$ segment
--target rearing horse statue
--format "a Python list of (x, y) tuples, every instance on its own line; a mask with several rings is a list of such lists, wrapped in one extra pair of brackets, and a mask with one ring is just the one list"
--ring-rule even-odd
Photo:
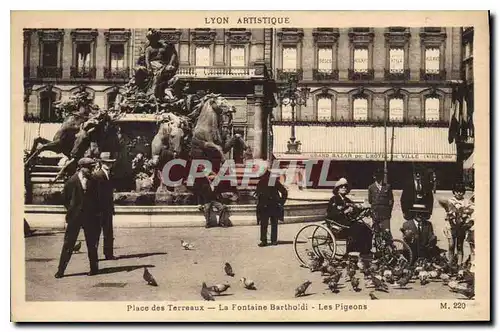
[(209, 160), (212, 164), (213, 171), (218, 171), (219, 167), (225, 160), (224, 154), (230, 151), (235, 144), (239, 143), (246, 147), (245, 143), (240, 135), (235, 135), (231, 137), (229, 135), (232, 118), (233, 108), (226, 99), (214, 94), (208, 94), (204, 99), (195, 127), (193, 131), (191, 147), (191, 159), (202, 159)]

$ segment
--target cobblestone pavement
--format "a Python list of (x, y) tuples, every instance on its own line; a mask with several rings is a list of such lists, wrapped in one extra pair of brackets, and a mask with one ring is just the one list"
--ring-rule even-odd
[[(115, 230), (115, 254), (119, 260), (100, 262), (101, 274), (89, 277), (85, 275), (89, 268), (85, 245), (82, 246), (82, 253), (73, 255), (64, 278), (54, 279), (64, 235), (62, 231), (39, 230), (38, 235), (26, 239), (26, 292), (28, 301), (112, 301), (135, 300), (183, 301), (200, 300), (200, 289), (202, 281), (210, 284), (228, 282), (231, 286), (226, 295), (217, 297), (216, 300), (285, 300), (294, 298), (294, 289), (306, 279), (312, 280), (306, 299), (328, 299), (349, 298), (367, 299), (370, 289), (366, 289), (361, 280), (362, 291), (355, 293), (348, 284), (337, 294), (332, 294), (321, 281), (319, 273), (312, 273), (299, 266), (293, 251), (293, 237), (303, 224), (286, 224), (279, 227), (279, 246), (261, 248), (257, 246), (259, 230), (257, 226), (244, 226), (225, 229), (185, 228), (121, 228)], [(410, 285), (411, 289), (404, 290), (391, 288), (389, 293), (376, 292), (380, 299), (396, 298), (401, 299), (449, 299), (461, 298), (437, 281), (425, 286), (415, 283)], [(444, 210), (436, 205), (432, 220), (441, 247), (446, 249), (446, 240), (441, 232), (444, 225)], [(393, 234), (398, 238), (403, 220), (398, 207), (394, 213), (391, 226)], [(147, 286), (142, 278), (143, 266), (147, 266), (158, 282), (159, 287)], [(239, 279), (244, 276), (255, 281), (257, 289), (253, 291), (242, 288)], [(224, 262), (230, 262), (236, 274), (234, 278), (224, 275), (223, 268)], [(185, 250), (180, 246), (181, 238), (196, 245), (194, 250)], [(102, 246), (98, 252), (102, 258)], [(83, 241), (83, 231), (79, 237)], [(466, 244), (466, 256), (469, 249)]]

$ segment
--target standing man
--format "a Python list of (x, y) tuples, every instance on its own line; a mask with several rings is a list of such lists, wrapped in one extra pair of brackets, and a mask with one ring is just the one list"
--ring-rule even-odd
[(278, 220), (284, 220), (284, 205), (287, 199), (288, 193), (285, 187), (281, 184), (277, 178), (270, 180), (271, 172), (267, 169), (258, 182), (256, 190), (257, 202), (257, 208), (256, 208), (258, 223), (260, 222), (260, 241), (259, 246), (262, 247), (267, 246), (267, 231), (269, 220), (271, 224), (271, 245), (277, 245), (278, 229)]
[(116, 160), (111, 158), (110, 152), (102, 152), (100, 156), (101, 167), (99, 171), (96, 172), (95, 177), (97, 189), (97, 210), (100, 221), (100, 226), (97, 238), (98, 242), (102, 231), (103, 237), (103, 252), (106, 260), (115, 260), (116, 258), (113, 252), (113, 243), (114, 239), (113, 234), (113, 218), (114, 212), (113, 183), (110, 176), (111, 168)]
[(384, 174), (383, 170), (378, 169), (374, 174), (374, 183), (369, 186), (368, 191), (368, 200), (371, 207), (372, 212), (373, 216), (373, 221), (381, 226), (381, 229), (390, 230), (390, 222), (394, 201), (392, 189), (389, 184), (383, 182)]
[(64, 205), (67, 210), (66, 217), (66, 221), (67, 225), (57, 273), (55, 274), (55, 278), (62, 278), (72, 255), (73, 250), (81, 228), (83, 227), (90, 265), (90, 271), (88, 275), (94, 275), (98, 273), (98, 263), (97, 246), (99, 226), (95, 208), (97, 201), (95, 183), (91, 177), (92, 169), (95, 163), (91, 158), (83, 158), (78, 161), (78, 171), (64, 184), (63, 195)]

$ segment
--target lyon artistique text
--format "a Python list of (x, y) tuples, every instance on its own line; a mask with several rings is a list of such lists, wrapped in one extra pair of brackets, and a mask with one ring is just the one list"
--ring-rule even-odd
[(286, 24), (290, 24), (290, 18), (286, 17), (262, 16), (263, 17), (251, 16), (239, 17), (235, 20), (229, 17), (219, 16), (215, 17), (205, 17), (204, 22), (206, 24), (249, 24), (266, 24), (271, 25)]

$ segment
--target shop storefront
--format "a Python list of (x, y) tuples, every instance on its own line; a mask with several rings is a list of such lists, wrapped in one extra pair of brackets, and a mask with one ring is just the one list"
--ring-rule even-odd
[(387, 139), (384, 145), (384, 128), (367, 126), (344, 127), (324, 126), (295, 126), (296, 138), (301, 142), (301, 154), (287, 154), (287, 142), (290, 136), (290, 126), (280, 125), (274, 125), (273, 130), (274, 135), (273, 146), (274, 157), (282, 162), (283, 167), (294, 161), (303, 169), (307, 169), (307, 164), (314, 164), (306, 175), (313, 182), (310, 187), (326, 187), (317, 183), (322, 171), (327, 173), (327, 180), (334, 181), (341, 177), (347, 177), (353, 188), (365, 188), (373, 181), (372, 174), (378, 168), (383, 168), (385, 154), (387, 150), (387, 156), (389, 180), (395, 189), (401, 188), (403, 184), (411, 174), (414, 167), (419, 165), (435, 172), (438, 183), (438, 189), (450, 189), (455, 179), (456, 157), (456, 146), (447, 142), (448, 129), (433, 127), (393, 127), (387, 128)]

